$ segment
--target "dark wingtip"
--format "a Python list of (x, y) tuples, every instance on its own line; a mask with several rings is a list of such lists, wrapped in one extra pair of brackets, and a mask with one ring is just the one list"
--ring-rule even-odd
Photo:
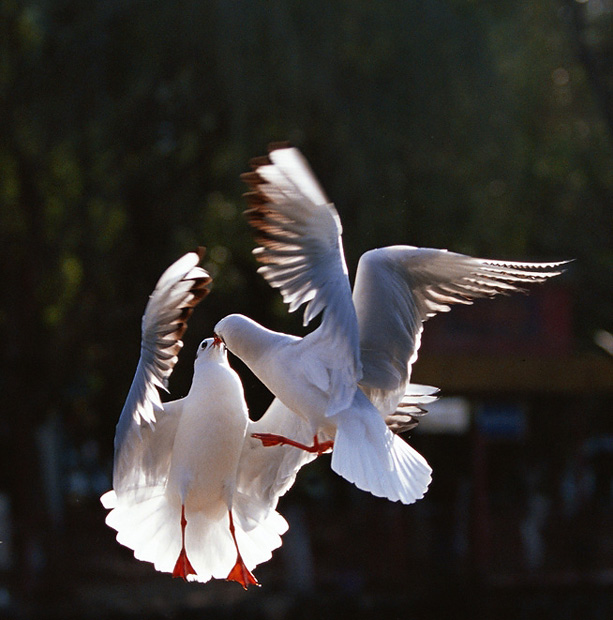
[(254, 189), (263, 183), (262, 176), (258, 175), (256, 171), (251, 171), (253, 172), (248, 172), (240, 174), (240, 178), (249, 188)]
[(251, 191), (243, 194), (243, 196), (246, 200), (250, 207), (254, 208), (258, 208), (268, 203), (268, 201), (262, 193), (258, 191)]
[(259, 156), (253, 158), (249, 160), (249, 164), (251, 168), (255, 170), (262, 166), (270, 165), (272, 163), (268, 156)]
[[(255, 157), (249, 160), (249, 164), (252, 169), (255, 170), (262, 166), (271, 165), (273, 161), (266, 155), (262, 156)], [(277, 150), (287, 149), (292, 147), (291, 143), (288, 141), (269, 142), (268, 149), (269, 154)]]
[(292, 144), (288, 141), (279, 141), (277, 142), (273, 142), (269, 143), (268, 148), (268, 152), (271, 153), (276, 150), (281, 150), (289, 148), (293, 147), (292, 146)]

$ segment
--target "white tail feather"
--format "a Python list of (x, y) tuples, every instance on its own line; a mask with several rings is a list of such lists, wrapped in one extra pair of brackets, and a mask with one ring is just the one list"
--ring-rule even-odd
[(286, 521), (280, 514), (273, 510), (268, 515), (266, 519), (256, 527), (248, 530), (237, 527), (236, 532), (237, 539), (241, 554), (245, 563), (250, 570), (254, 567), (268, 560), (272, 557), (272, 551), (281, 546), (282, 542), (281, 537), (288, 529), (288, 525)]
[(334, 471), (363, 490), (368, 491), (378, 497), (384, 497), (392, 501), (400, 501), (405, 504), (410, 504), (423, 497), (431, 480), (431, 468), (422, 456), (399, 437), (389, 431), (379, 416), (356, 415), (356, 409), (347, 412), (347, 416), (339, 416), (331, 464)]
[[(113, 508), (106, 518), (107, 524), (117, 531), (117, 539), (119, 543), (133, 550), (137, 559), (153, 563), (156, 569), (163, 572), (172, 572), (181, 549), (181, 508), (178, 498), (171, 499), (163, 492), (144, 501), (135, 501), (135, 494), (116, 495), (112, 490), (101, 498), (105, 507)], [(206, 582), (213, 578), (225, 579), (236, 562), (237, 552), (230, 533), (228, 512), (223, 508), (217, 518), (211, 518), (199, 511), (191, 512), (188, 507), (186, 511), (185, 547), (188, 558), (197, 574), (188, 576), (189, 580)], [(249, 570), (253, 570), (257, 565), (271, 558), (273, 550), (282, 545), (281, 536), (288, 528), (287, 521), (274, 510), (269, 511), (265, 519), (256, 523), (242, 512), (248, 506), (248, 502), (239, 502), (239, 506), (234, 508), (236, 535), (242, 557)]]
[(136, 558), (145, 561), (152, 562), (158, 570), (165, 572), (172, 572), (181, 547), (180, 516), (180, 505), (170, 505), (165, 495), (162, 494), (139, 503), (131, 503), (119, 497), (115, 508), (107, 515), (106, 523), (117, 531), (117, 539), (119, 543), (133, 550)]
[(229, 530), (229, 519), (226, 512), (221, 518), (213, 520), (208, 518), (201, 512), (191, 514), (186, 510), (187, 524), (185, 534), (185, 543), (187, 556), (196, 572), (196, 576), (191, 576), (190, 580), (205, 582), (212, 578), (225, 579), (233, 567), (237, 557), (236, 550)]

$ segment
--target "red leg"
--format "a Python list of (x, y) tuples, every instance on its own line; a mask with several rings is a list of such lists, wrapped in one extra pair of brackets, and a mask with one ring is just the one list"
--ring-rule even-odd
[(173, 578), (180, 577), (187, 581), (187, 575), (197, 575), (188, 558), (185, 547), (185, 528), (187, 524), (187, 521), (185, 517), (185, 508), (182, 504), (181, 521), (181, 525), (182, 547), (172, 574)]
[(319, 442), (316, 434), (314, 438), (312, 446), (308, 446), (290, 439), (283, 436), (269, 433), (253, 433), (251, 436), (262, 441), (263, 446), (268, 447), (283, 445), (289, 445), (308, 452), (320, 455), (333, 448), (333, 441)]
[(235, 581), (241, 584), (245, 590), (251, 585), (260, 586), (254, 575), (250, 572), (242, 559), (236, 538), (232, 512), (229, 510), (230, 531), (237, 551), (237, 561), (225, 580), (231, 581)]

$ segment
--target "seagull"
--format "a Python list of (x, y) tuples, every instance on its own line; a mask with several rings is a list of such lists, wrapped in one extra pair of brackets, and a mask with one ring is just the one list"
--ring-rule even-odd
[(313, 457), (283, 446), (269, 451), (248, 434), (248, 429), (255, 433), (262, 427), (284, 433), (301, 432), (292, 422), (296, 416), (278, 404), (256, 422), (250, 421), (240, 378), (228, 363), (226, 347), (218, 338), (202, 340), (197, 351), (191, 388), (184, 398), (162, 404), (158, 389), (167, 389), (168, 380), (177, 361), (188, 319), (194, 308), (209, 292), (211, 279), (206, 271), (198, 266), (202, 256), (201, 251), (187, 253), (164, 272), (151, 295), (142, 320), (142, 339), (140, 360), (116, 429), (113, 489), (102, 496), (102, 504), (110, 510), (105, 522), (117, 531), (117, 540), (134, 551), (135, 558), (153, 563), (156, 569), (187, 580), (204, 582), (216, 578), (239, 582), (245, 589), (250, 585), (259, 585), (252, 572), (254, 567), (270, 558), (273, 550), (281, 545), (281, 536), (288, 528), (286, 521), (275, 509), (279, 496), (290, 488), (300, 467)]
[[(543, 282), (561, 273), (562, 262), (536, 263), (480, 259), (444, 250), (400, 245), (368, 250), (360, 259), (352, 292), (342, 246), (342, 229), (340, 217), (299, 150), (286, 144), (271, 145), (268, 156), (251, 160), (252, 171), (241, 176), (251, 190), (246, 195), (249, 206), (246, 214), (258, 245), (254, 250), (262, 277), (280, 292), (291, 313), (304, 305), (303, 325), (322, 314), (320, 325), (302, 338), (269, 330), (247, 317), (235, 313), (223, 318), (213, 330), (233, 354), (237, 355), (284, 405), (309, 424), (313, 443), (302, 448), (317, 452), (333, 447), (331, 467), (338, 474), (371, 494), (408, 504), (423, 497), (431, 480), (431, 468), (422, 456), (388, 428), (399, 410), (418, 391), (410, 381), (412, 364), (416, 361), (424, 322), (438, 313), (449, 311), (452, 304), (471, 304), (474, 299), (519, 291), (525, 283)], [(266, 445), (297, 445), (293, 438), (264, 433), (258, 437)], [(434, 398), (435, 388), (427, 387), (420, 398)], [(323, 448), (319, 439), (326, 438)]]

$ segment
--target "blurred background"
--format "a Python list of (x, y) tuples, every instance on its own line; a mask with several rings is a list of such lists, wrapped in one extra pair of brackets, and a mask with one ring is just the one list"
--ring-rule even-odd
[[(10, 618), (426, 618), (613, 618), (613, 311), (613, 2), (609, 0), (388, 0), (372, 1), (228, 0), (0, 0), (0, 334), (0, 616)], [(184, 584), (158, 573), (116, 543), (97, 497), (110, 487), (114, 429), (139, 356), (140, 318), (158, 276), (181, 253), (206, 244), (205, 266), (215, 278), (214, 290), (193, 315), (170, 387), (174, 398), (189, 388), (194, 348), (223, 315), (240, 311), (272, 328), (302, 334), (301, 325), (257, 274), (239, 175), (271, 140), (289, 140), (303, 150), (341, 215), (350, 273), (366, 249), (396, 243), (438, 247), (490, 258), (522, 260), (576, 259), (564, 276), (522, 295), (462, 307), (428, 322), (413, 379), (441, 387), (443, 397), (408, 439), (431, 463), (435, 475), (428, 495), (414, 506), (402, 506), (371, 497), (331, 473), (326, 455), (304, 469), (279, 508), (291, 524), (282, 548), (255, 572), (264, 587), (246, 592), (234, 583)], [(233, 359), (242, 374), (253, 418), (260, 416), (272, 397)]]

